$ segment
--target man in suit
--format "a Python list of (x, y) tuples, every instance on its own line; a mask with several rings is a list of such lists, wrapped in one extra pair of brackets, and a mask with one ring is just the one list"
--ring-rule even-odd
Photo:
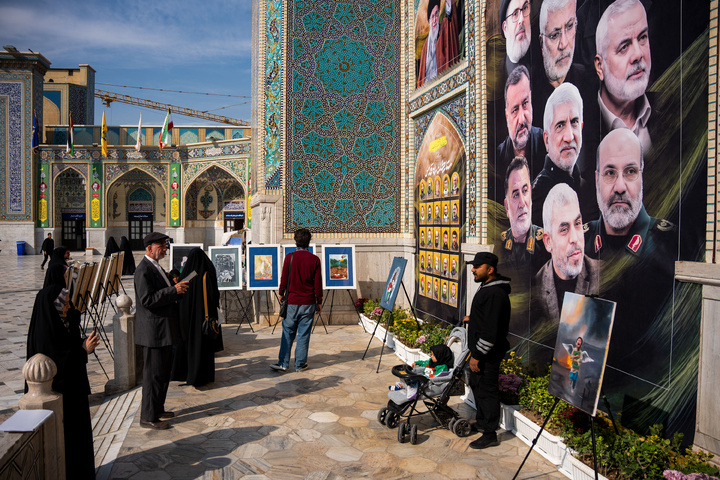
[(136, 294), (136, 310), (135, 343), (143, 347), (144, 360), (142, 390), (141, 419), (141, 427), (162, 430), (169, 428), (169, 424), (161, 420), (174, 417), (174, 413), (165, 411), (164, 405), (169, 385), (172, 362), (172, 346), (179, 343), (180, 337), (178, 313), (178, 297), (187, 291), (189, 282), (185, 281), (173, 285), (158, 262), (165, 256), (168, 246), (168, 236), (158, 232), (152, 232), (143, 239), (146, 250), (145, 256), (139, 264), (134, 275), (134, 286)]

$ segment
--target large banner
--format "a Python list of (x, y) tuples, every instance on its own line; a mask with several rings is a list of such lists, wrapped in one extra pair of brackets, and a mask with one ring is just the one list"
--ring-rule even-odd
[(621, 413), (622, 423), (644, 433), (654, 423), (664, 423), (668, 433), (682, 430), (692, 440), (696, 397), (700, 307), (700, 287), (674, 282), (674, 262), (680, 260), (701, 260), (704, 250), (708, 99), (708, 3), (699, 1), (575, 0), (489, 0), (486, 12), (487, 27), (489, 156), (488, 161), (489, 238), (501, 260), (499, 272), (512, 278), (511, 343), (524, 360), (541, 368), (552, 360), (565, 292), (597, 296), (617, 303), (603, 386), (614, 414)]
[(460, 293), (464, 291), (463, 265), (460, 248), (464, 238), (465, 210), (465, 167), (466, 155), (464, 145), (456, 127), (441, 109), (437, 109), (430, 121), (419, 149), (415, 171), (414, 189), (415, 197), (415, 218), (417, 249), (415, 277), (417, 281), (415, 309), (422, 318), (434, 317), (453, 324), (458, 323), (461, 317), (459, 312), (464, 312), (459, 303)]

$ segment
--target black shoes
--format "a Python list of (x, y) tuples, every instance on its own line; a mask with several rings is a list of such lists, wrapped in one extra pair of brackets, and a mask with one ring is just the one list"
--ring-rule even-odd
[(274, 364), (271, 364), (270, 367), (273, 370), (283, 372), (287, 371), (287, 368), (283, 366), (278, 363)]
[(304, 371), (308, 369), (310, 365), (306, 364), (298, 368), (296, 368), (296, 371)]
[(468, 447), (475, 449), (482, 449), (494, 446), (500, 445), (500, 443), (495, 432), (490, 433), (485, 433), (479, 438), (470, 443)]
[(175, 416), (174, 412), (169, 411), (165, 411), (159, 415), (159, 419), (165, 419), (174, 418)]
[(170, 424), (166, 422), (160, 421), (153, 422), (140, 419), (140, 426), (144, 428), (152, 429), (157, 430), (165, 430), (170, 428)]

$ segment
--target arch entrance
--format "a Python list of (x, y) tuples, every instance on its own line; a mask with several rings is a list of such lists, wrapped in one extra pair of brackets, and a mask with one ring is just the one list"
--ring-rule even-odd
[(54, 190), (55, 224), (61, 226), (60, 244), (72, 251), (84, 250), (86, 243), (86, 184), (84, 176), (72, 168), (67, 168), (56, 177)]

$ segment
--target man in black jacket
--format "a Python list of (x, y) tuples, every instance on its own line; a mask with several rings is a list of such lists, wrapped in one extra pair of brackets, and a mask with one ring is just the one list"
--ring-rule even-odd
[(476, 403), (476, 428), (484, 434), (469, 444), (471, 448), (480, 449), (499, 445), (496, 431), (499, 426), (500, 416), (500, 399), (498, 383), (500, 364), (510, 346), (507, 339), (511, 309), (509, 295), (511, 290), (510, 279), (497, 273), (498, 256), (488, 252), (478, 252), (471, 262), (474, 281), (482, 284), (473, 298), (470, 313), (464, 320), (468, 325), (468, 345), (471, 353), (469, 382)]
[(188, 281), (179, 282), (173, 285), (158, 262), (166, 255), (168, 235), (153, 231), (144, 238), (146, 253), (135, 271), (134, 280), (136, 299), (135, 343), (143, 347), (144, 359), (140, 426), (160, 430), (166, 429), (171, 426), (160, 419), (174, 417), (174, 413), (165, 411), (164, 405), (169, 385), (172, 363), (172, 346), (178, 344), (180, 340), (178, 309), (178, 296), (188, 290)]
[(48, 233), (47, 238), (43, 242), (41, 247), (44, 257), (44, 259), (41, 265), (41, 270), (44, 270), (44, 266), (50, 257), (54, 249), (54, 241), (52, 238), (52, 233)]

